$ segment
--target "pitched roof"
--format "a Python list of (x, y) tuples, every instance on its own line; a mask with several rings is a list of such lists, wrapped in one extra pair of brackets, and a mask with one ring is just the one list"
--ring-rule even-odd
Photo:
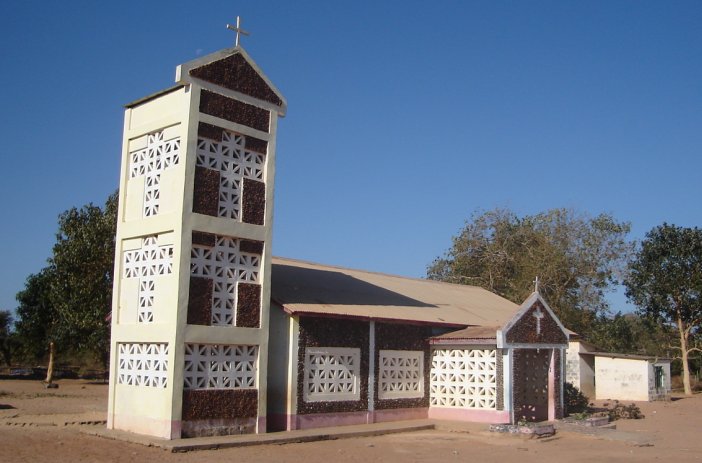
[(672, 360), (668, 358), (647, 355), (629, 354), (616, 353), (600, 352), (579, 352), (580, 355), (588, 355), (598, 357), (603, 357), (617, 359), (642, 360), (656, 362), (671, 362)]
[(490, 327), (503, 326), (519, 310), (519, 306), (497, 295), (479, 287), (446, 283), (329, 266), (296, 260), (273, 257), (271, 298), (290, 314), (352, 317), (391, 321), (404, 321), (452, 326), (463, 326), (468, 325)]
[(188, 83), (195, 79), (217, 86), (222, 90), (229, 90), (245, 98), (250, 97), (252, 103), (274, 110), (282, 117), (286, 114), (287, 102), (282, 94), (241, 46), (232, 48), (223, 49), (180, 65), (176, 68), (176, 82), (180, 84)]

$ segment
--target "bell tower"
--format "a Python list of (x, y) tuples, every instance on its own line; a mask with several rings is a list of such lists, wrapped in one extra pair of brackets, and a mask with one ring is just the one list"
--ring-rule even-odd
[(286, 100), (238, 43), (238, 34), (246, 34), (236, 22), (237, 46), (177, 66), (175, 86), (127, 105), (125, 112), (113, 296), (108, 428), (168, 438), (254, 432), (265, 432), (272, 218), (277, 122), (286, 113)]

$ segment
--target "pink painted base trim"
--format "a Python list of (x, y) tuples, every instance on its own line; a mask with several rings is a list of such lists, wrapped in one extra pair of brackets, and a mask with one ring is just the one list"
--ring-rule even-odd
[(300, 429), (308, 429), (326, 427), (354, 425), (371, 423), (369, 412), (365, 411), (357, 412), (334, 413), (301, 415), (292, 415), (288, 421), (295, 425), (288, 430)]
[(332, 413), (301, 415), (271, 415), (268, 417), (271, 423), (275, 423), (276, 427), (271, 429), (283, 429), (284, 425), (286, 430), (305, 429), (375, 423), (386, 422), (425, 419), (428, 417), (428, 408), (406, 408), (404, 409), (396, 409), (380, 410), (373, 412), (364, 411), (340, 413)]
[(510, 423), (510, 415), (509, 411), (486, 410), (468, 409), (458, 409), (450, 408), (430, 407), (427, 418), (441, 420), (461, 421), (487, 423)]
[(405, 408), (403, 409), (396, 409), (378, 410), (374, 412), (374, 423), (385, 422), (411, 420), (427, 419), (429, 408)]

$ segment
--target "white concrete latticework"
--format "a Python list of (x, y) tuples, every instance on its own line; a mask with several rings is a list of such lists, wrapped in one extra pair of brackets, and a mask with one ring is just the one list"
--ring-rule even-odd
[(247, 389), (256, 388), (258, 348), (256, 346), (236, 345), (191, 344), (186, 344), (185, 349), (184, 389)]
[(218, 216), (240, 220), (241, 214), (241, 185), (243, 177), (254, 180), (263, 181), (264, 176), (265, 156), (245, 149), (245, 137), (239, 134), (223, 131), (223, 141), (217, 142), (204, 138), (198, 138), (197, 157), (197, 166), (219, 171), (220, 175), (219, 198)]
[(496, 349), (438, 349), (433, 351), (432, 364), (430, 379), (430, 405), (438, 407), (482, 409), (496, 409), (496, 394), (497, 390), (496, 373)]
[(167, 384), (168, 362), (168, 343), (118, 343), (118, 383), (133, 386), (158, 387), (165, 388)]
[(141, 249), (124, 251), (124, 278), (139, 278), (139, 304), (138, 321), (144, 323), (150, 323), (154, 321), (154, 316), (153, 312), (156, 277), (172, 273), (173, 245), (157, 246), (157, 234), (143, 238)]
[(238, 239), (227, 237), (217, 236), (215, 247), (210, 247), (194, 244), (191, 253), (191, 275), (199, 277), (209, 278), (213, 280), (213, 297), (211, 309), (212, 318), (211, 324), (217, 326), (231, 326), (235, 319), (235, 315), (237, 295), (237, 283), (242, 282), (259, 284), (261, 263), (261, 256), (256, 254), (240, 252)]
[(360, 396), (359, 380), (360, 374), (360, 348), (340, 348), (324, 347), (320, 348), (308, 347), (305, 352), (304, 365), (304, 397), (306, 402), (331, 401), (358, 400)]
[(144, 199), (144, 207), (143, 212), (145, 218), (159, 213), (160, 188), (160, 175), (166, 169), (178, 164), (180, 155), (180, 137), (164, 141), (164, 135), (162, 131), (148, 135), (146, 148), (130, 153), (130, 179), (139, 176), (145, 176)]
[(379, 383), (378, 398), (383, 399), (412, 398), (421, 398), (424, 394), (424, 371), (423, 367), (424, 351), (414, 351), (380, 350), (379, 355)]

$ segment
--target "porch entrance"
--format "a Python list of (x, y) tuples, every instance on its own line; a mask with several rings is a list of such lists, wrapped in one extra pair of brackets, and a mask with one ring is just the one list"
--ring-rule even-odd
[(514, 354), (514, 418), (516, 422), (524, 420), (531, 422), (542, 421), (547, 421), (549, 417), (549, 372), (551, 364), (552, 349), (515, 349)]

